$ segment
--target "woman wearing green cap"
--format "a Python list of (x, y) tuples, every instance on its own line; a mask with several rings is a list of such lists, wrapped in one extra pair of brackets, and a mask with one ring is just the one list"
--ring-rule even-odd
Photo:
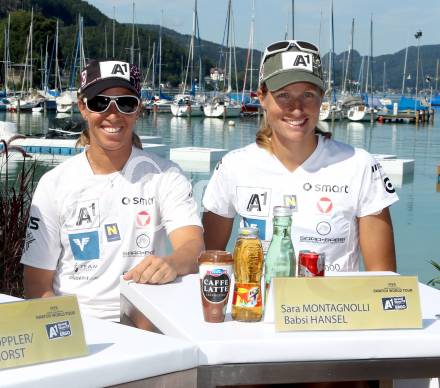
[(289, 206), (292, 211), (292, 239), (295, 251), (308, 250), (326, 254), (326, 271), (346, 272), (359, 270), (360, 258), (362, 253), (366, 270), (396, 270), (392, 223), (388, 207), (398, 200), (391, 182), (375, 159), (365, 151), (323, 136), (316, 130), (324, 89), (320, 56), (317, 47), (310, 43), (299, 41), (281, 41), (267, 47), (261, 62), (258, 96), (265, 113), (262, 125), (256, 136), (256, 142), (227, 154), (218, 165), (206, 189), (203, 201), (205, 212), (203, 218), (205, 242), (208, 249), (224, 249), (230, 237), (234, 217), (239, 213), (241, 226), (257, 226), (266, 249), (272, 235), (272, 212), (274, 206)]
[[(41, 178), (33, 198), (23, 257), (25, 295), (32, 298), (76, 293), (83, 314), (119, 321), (119, 281), (122, 274), (126, 280), (144, 283), (160, 284), (172, 281), (179, 275), (197, 271), (197, 258), (203, 247), (202, 231), (196, 204), (193, 199), (191, 186), (177, 165), (156, 155), (142, 151), (139, 139), (133, 131), (141, 110), (140, 97), (140, 75), (137, 67), (125, 61), (92, 61), (82, 72), (78, 100), (79, 110), (89, 126), (81, 136), (80, 143), (85, 146), (85, 151), (71, 158), (47, 173)], [(174, 252), (167, 254), (167, 238), (171, 243)]]

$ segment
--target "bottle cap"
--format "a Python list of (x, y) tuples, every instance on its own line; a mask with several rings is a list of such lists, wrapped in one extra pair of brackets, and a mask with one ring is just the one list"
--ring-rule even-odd
[(239, 228), (239, 234), (245, 236), (254, 236), (258, 237), (259, 231), (257, 227), (243, 227)]
[(275, 206), (273, 209), (273, 216), (290, 216), (292, 215), (292, 211), (290, 207), (282, 206)]

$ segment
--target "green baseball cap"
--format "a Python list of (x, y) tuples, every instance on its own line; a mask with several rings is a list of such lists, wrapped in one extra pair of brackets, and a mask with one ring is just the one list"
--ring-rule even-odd
[(259, 78), (260, 84), (264, 82), (270, 91), (275, 91), (292, 83), (303, 82), (308, 82), (317, 86), (324, 92), (325, 88), (323, 79), (321, 59), (319, 53), (318, 48), (312, 44), (307, 42), (291, 40), (285, 40), (287, 41), (277, 42), (270, 45), (265, 50), (261, 65)]

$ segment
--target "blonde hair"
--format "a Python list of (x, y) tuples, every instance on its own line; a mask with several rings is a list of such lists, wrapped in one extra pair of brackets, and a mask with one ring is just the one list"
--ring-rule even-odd
[[(266, 110), (263, 113), (263, 119), (261, 123), (260, 127), (256, 134), (256, 142), (258, 146), (266, 150), (271, 153), (273, 153), (271, 137), (272, 137), (272, 130), (267, 120)], [(331, 132), (326, 132), (321, 129), (318, 124), (315, 130), (315, 134), (323, 135), (327, 138), (331, 138)], [(263, 81), (260, 85), (259, 89), (263, 96), (267, 95), (268, 90), (267, 86)]]
[[(90, 144), (90, 138), (89, 129), (87, 128), (82, 131), (80, 136), (75, 145), (76, 148), (81, 147), (83, 147)], [(132, 134), (132, 142), (133, 146), (137, 148), (142, 150), (143, 149), (141, 140), (138, 135), (134, 132)], [(84, 95), (82, 94), (78, 96), (78, 100), (82, 102), (83, 101)]]

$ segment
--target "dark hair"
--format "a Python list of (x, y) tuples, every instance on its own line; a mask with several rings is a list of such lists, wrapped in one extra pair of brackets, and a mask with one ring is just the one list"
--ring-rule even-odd
[[(271, 139), (272, 135), (272, 129), (267, 121), (266, 113), (264, 110), (263, 115), (263, 119), (259, 129), (256, 134), (256, 142), (258, 146), (272, 153), (273, 152)], [(322, 135), (327, 138), (331, 138), (331, 132), (327, 132), (323, 130), (317, 126), (315, 129), (315, 134)], [(260, 90), (263, 95), (267, 95), (268, 90), (267, 86), (263, 81), (259, 87)]]

